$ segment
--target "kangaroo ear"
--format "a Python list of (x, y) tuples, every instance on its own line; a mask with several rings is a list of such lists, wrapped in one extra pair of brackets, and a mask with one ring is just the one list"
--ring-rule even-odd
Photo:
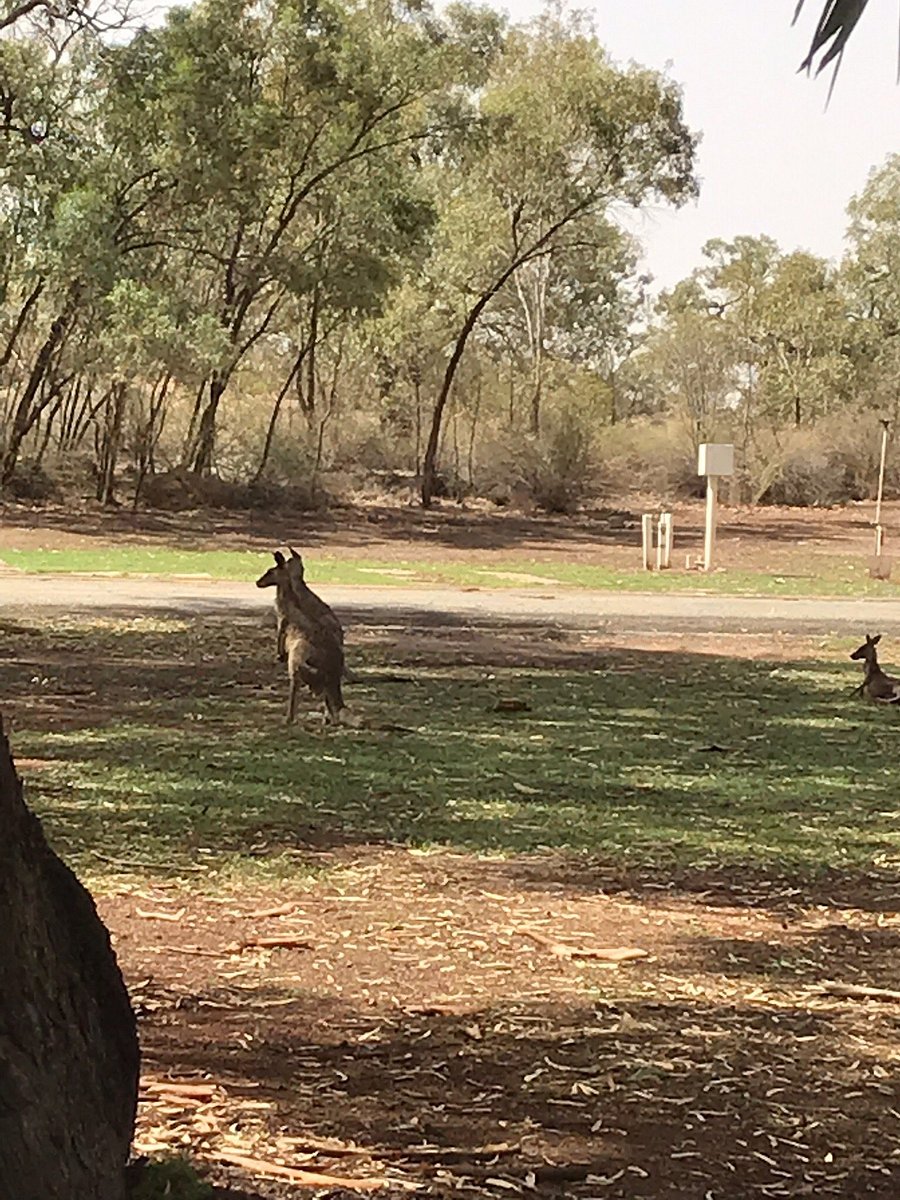
[(285, 564), (285, 560), (284, 556), (280, 551), (276, 551), (273, 556), (276, 563), (279, 567), (283, 567)]
[(289, 547), (290, 552), (292, 559), (300, 559), (301, 555), (292, 547)]
[(879, 634), (872, 638), (869, 639), (871, 645), (876, 645), (880, 642), (882, 634)]

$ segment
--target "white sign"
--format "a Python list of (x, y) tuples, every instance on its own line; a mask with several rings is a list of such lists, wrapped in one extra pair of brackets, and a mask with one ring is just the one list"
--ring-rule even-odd
[(699, 446), (698, 463), (698, 476), (730, 476), (734, 474), (734, 444), (710, 443), (704, 443)]

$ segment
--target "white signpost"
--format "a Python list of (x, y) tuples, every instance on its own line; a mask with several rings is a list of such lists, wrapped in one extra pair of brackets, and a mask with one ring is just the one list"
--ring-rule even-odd
[(699, 446), (698, 463), (698, 475), (707, 477), (703, 570), (708, 571), (712, 569), (715, 547), (718, 492), (718, 478), (734, 475), (734, 448), (732, 444), (714, 443), (704, 443)]
[(870, 575), (875, 578), (882, 579), (889, 579), (891, 572), (891, 561), (883, 558), (883, 528), (881, 520), (886, 459), (890, 422), (882, 417), (882, 437), (877, 494), (875, 520), (875, 555), (870, 565)]
[(657, 571), (670, 569), (673, 545), (673, 533), (672, 514), (668, 512), (663, 512), (659, 515), (657, 529)]
[[(659, 514), (656, 526), (657, 543), (656, 566), (658, 571), (670, 569), (673, 544), (673, 532), (672, 513), (663, 512)], [(653, 571), (654, 519), (652, 512), (642, 515), (642, 558), (644, 570)]]

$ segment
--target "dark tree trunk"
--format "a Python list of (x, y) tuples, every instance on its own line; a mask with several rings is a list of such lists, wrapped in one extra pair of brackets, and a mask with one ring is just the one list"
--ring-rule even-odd
[[(430, 507), (434, 496), (437, 482), (437, 459), (444, 412), (448, 401), (455, 376), (469, 337), (476, 325), (481, 313), (502, 284), (498, 284), (479, 299), (470, 311), (458, 336), (446, 368), (441, 388), (433, 411), (431, 424), (423, 462), (421, 481), (421, 503), (424, 508)], [(502, 282), (513, 272), (509, 271), (504, 276)]]
[(299, 352), (286, 379), (281, 387), (274, 403), (267, 429), (264, 445), (259, 464), (254, 476), (254, 482), (261, 480), (266, 470), (273, 445), (278, 420), (283, 403), (291, 386), (298, 377), (308, 347), (304, 346)]
[(36, 356), (23, 391), (19, 399), (7, 437), (5, 449), (0, 464), (0, 490), (9, 486), (16, 468), (22, 444), (47, 404), (53, 397), (53, 393), (41, 392), (55, 354), (65, 339), (76, 311), (78, 292), (78, 285), (71, 285), (66, 305), (53, 322), (43, 343)]
[(134, 1126), (139, 1072), (139, 1054), (134, 1016), (109, 938), (88, 892), (46, 843), (39, 821), (25, 807), (6, 739), (0, 727), (0, 907), (3, 917), (0, 927), (0, 1196), (21, 1200), (124, 1200), (124, 1174)]
[(437, 460), (443, 417), (457, 371), (468, 341), (484, 310), (523, 264), (547, 252), (546, 248), (557, 233), (589, 208), (589, 203), (583, 202), (559, 219), (526, 250), (519, 254), (494, 280), (469, 310), (454, 344), (432, 414), (431, 425), (423, 462), (421, 480), (421, 502), (424, 509), (431, 506), (437, 483)]
[(115, 501), (115, 479), (123, 427), (127, 392), (124, 381), (119, 380), (113, 383), (108, 395), (104, 418), (100, 433), (97, 460), (98, 476), (96, 496), (97, 500), (106, 505), (113, 505)]
[(227, 378), (214, 374), (209, 382), (207, 403), (203, 409), (198, 422), (189, 462), (190, 469), (200, 475), (210, 475), (213, 466), (218, 408), (227, 385)]

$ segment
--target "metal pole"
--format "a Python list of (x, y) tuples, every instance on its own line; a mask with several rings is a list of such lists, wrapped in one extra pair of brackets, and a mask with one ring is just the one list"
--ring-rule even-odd
[[(887, 443), (888, 439), (889, 423), (887, 419), (882, 418), (881, 421), (883, 427), (881, 451), (875, 519), (875, 523), (876, 529), (880, 527), (886, 458)], [(880, 552), (876, 549), (876, 553)]]
[(706, 512), (704, 548), (704, 571), (710, 571), (712, 567), (715, 546), (716, 532), (716, 516), (718, 481), (718, 476), (707, 476)]
[(669, 569), (671, 564), (672, 540), (672, 513), (662, 512), (658, 519), (657, 570)]
[(643, 568), (648, 571), (652, 570), (653, 534), (653, 514), (643, 514), (642, 519), (642, 536)]

